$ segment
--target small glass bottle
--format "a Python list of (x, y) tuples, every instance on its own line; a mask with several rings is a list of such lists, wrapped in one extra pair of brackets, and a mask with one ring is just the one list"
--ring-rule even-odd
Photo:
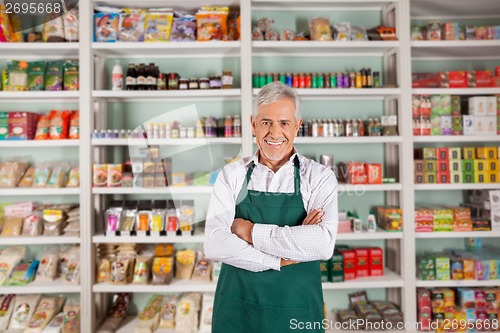
[(233, 87), (233, 78), (232, 71), (226, 70), (227, 71), (223, 71), (222, 80), (222, 88), (225, 89), (232, 89)]
[(198, 118), (196, 122), (195, 131), (195, 137), (198, 138), (202, 138), (205, 136), (204, 133), (203, 126), (204, 128), (204, 118)]
[(316, 136), (320, 137), (323, 137), (323, 124), (322, 120), (318, 119), (318, 135)]
[(348, 119), (347, 118), (345, 125), (345, 136), (349, 137), (352, 136), (353, 132), (352, 134), (352, 124), (350, 120)]
[(241, 119), (240, 115), (236, 115), (234, 116), (233, 125), (233, 136), (236, 137), (241, 137)]
[(329, 131), (329, 124), (327, 120), (325, 119), (324, 118), (322, 122), (323, 126), (322, 125), (323, 129), (323, 135), (321, 136), (326, 137), (330, 136)]
[(329, 136), (332, 137), (334, 136), (335, 130), (335, 125), (334, 120), (329, 119), (328, 125), (329, 129)]
[(312, 121), (312, 131), (311, 136), (314, 137), (318, 137), (318, 124), (316, 120), (314, 118)]
[(356, 119), (352, 119), (352, 135), (353, 137), (357, 137), (359, 135), (358, 128), (358, 123)]
[(381, 125), (378, 118), (377, 119), (376, 117), (374, 126), (375, 128), (375, 136), (381, 136)]
[(228, 114), (225, 118), (224, 125), (224, 137), (233, 137), (234, 133), (233, 122), (233, 118), (229, 115)]
[(172, 126), (171, 131), (171, 137), (172, 139), (176, 139), (179, 138), (180, 134), (180, 123), (176, 121), (175, 121)]
[(358, 134), (361, 138), (361, 136), (365, 136), (365, 134), (364, 121), (362, 119), (358, 119)]
[(374, 123), (372, 118), (369, 118), (368, 123), (368, 136), (374, 136)]
[(341, 137), (345, 136), (345, 127), (343, 122), (342, 119), (339, 119), (339, 136)]

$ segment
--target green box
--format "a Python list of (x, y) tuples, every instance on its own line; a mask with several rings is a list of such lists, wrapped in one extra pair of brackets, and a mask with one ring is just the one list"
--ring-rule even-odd
[(461, 116), (454, 116), (453, 114), (452, 119), (452, 129), (453, 135), (462, 135), (463, 131), (463, 120)]
[(432, 117), (431, 115), (431, 135), (438, 135), (438, 136), (442, 134), (441, 116), (437, 115), (433, 115)]
[(424, 160), (435, 160), (437, 159), (437, 155), (436, 148), (434, 147), (424, 147), (422, 150)]
[(420, 280), (427, 281), (431, 281), (436, 279), (435, 271), (433, 270), (420, 270), (422, 271), (418, 271), (417, 276)]
[(330, 275), (330, 262), (329, 260), (327, 261), (320, 261), (321, 280), (321, 282), (328, 282), (331, 280)]
[(431, 98), (431, 116), (440, 116), (441, 114), (441, 95), (432, 95)]
[(440, 109), (441, 115), (451, 115), (451, 95), (440, 95)]
[(445, 270), (449, 271), (450, 269), (450, 257), (446, 256), (447, 255), (438, 254), (435, 258), (435, 265), (436, 271), (439, 270)]
[(463, 179), (462, 179), (464, 184), (471, 184), (475, 183), (474, 174), (474, 172), (463, 172)]
[(463, 160), (462, 161), (462, 170), (465, 174), (465, 172), (469, 172), (474, 173), (474, 160), (470, 159), (465, 159)]
[(449, 268), (448, 270), (440, 269), (442, 270), (436, 270), (436, 280), (450, 280), (450, 272)]
[(435, 262), (433, 258), (428, 256), (420, 256), (418, 257), (417, 258), (417, 269), (420, 270), (434, 270), (435, 268)]
[(330, 260), (330, 266), (331, 272), (330, 276), (331, 282), (343, 282), (344, 280), (344, 264), (343, 255), (339, 252), (335, 252)]
[(461, 96), (451, 96), (451, 114), (454, 115), (462, 117), (461, 116)]
[(0, 112), (0, 140), (6, 140), (8, 136), (8, 112)]

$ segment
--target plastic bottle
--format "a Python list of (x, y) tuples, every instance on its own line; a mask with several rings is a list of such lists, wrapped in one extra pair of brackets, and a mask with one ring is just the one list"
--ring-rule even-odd
[(123, 88), (123, 71), (120, 63), (119, 60), (116, 60), (115, 64), (112, 70), (112, 90), (115, 91), (121, 91)]
[(137, 90), (137, 72), (134, 64), (130, 63), (128, 66), (125, 86), (126, 86), (126, 90)]
[(368, 216), (367, 219), (367, 230), (370, 232), (376, 232), (377, 228), (375, 215), (370, 211)]
[(311, 136), (314, 137), (318, 137), (318, 124), (316, 120), (314, 118), (312, 121), (312, 131)]
[(363, 231), (362, 226), (362, 222), (361, 218), (360, 220), (358, 215), (357, 214), (354, 220), (353, 227), (353, 232), (357, 233), (361, 233)]

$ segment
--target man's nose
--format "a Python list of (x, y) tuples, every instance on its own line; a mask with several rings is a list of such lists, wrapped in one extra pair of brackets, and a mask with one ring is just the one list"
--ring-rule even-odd
[(270, 134), (272, 138), (276, 138), (281, 137), (281, 128), (279, 124), (279, 123), (274, 122), (271, 126), (269, 130)]

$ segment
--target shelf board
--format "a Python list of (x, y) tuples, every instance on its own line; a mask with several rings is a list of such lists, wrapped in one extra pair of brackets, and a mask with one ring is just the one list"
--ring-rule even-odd
[(412, 94), (419, 95), (437, 95), (441, 94), (462, 95), (493, 95), (500, 94), (500, 88), (421, 88), (412, 89)]
[(382, 136), (378, 137), (372, 136), (373, 137), (368, 136), (364, 137), (296, 137), (293, 144), (370, 144), (393, 143), (402, 143), (402, 136)]
[[(162, 8), (172, 8), (176, 10), (187, 10), (191, 11), (196, 10), (203, 6), (214, 6), (214, 2), (210, 0), (191, 0), (187, 1), (171, 0), (143, 0), (139, 1), (131, 0), (92, 0), (93, 3), (97, 5), (106, 5), (118, 7)], [(217, 0), (215, 4), (218, 6), (222, 6), (239, 7), (240, 1), (238, 0)]]
[(0, 140), (0, 148), (46, 148), (67, 147), (79, 147), (79, 140)]
[(382, 55), (389, 50), (401, 47), (399, 41), (348, 41), (344, 42), (334, 41), (252, 41), (253, 51), (253, 55), (262, 55), (270, 53), (275, 53), (278, 55), (299, 55), (304, 53), (325, 54), (358, 54), (361, 56), (366, 56), (366, 53), (370, 53)]
[(403, 232), (388, 232), (384, 230), (379, 229), (378, 228), (376, 232), (369, 232), (365, 230), (361, 233), (353, 233), (355, 232), (347, 233), (337, 233), (336, 240), (342, 241), (351, 240), (374, 240), (397, 239), (403, 239)]
[(500, 189), (500, 183), (495, 183), (491, 184), (414, 184), (415, 190), (481, 190)]
[(470, 237), (491, 238), (500, 237), (500, 231), (468, 231), (464, 232), (415, 232), (415, 238), (426, 239), (437, 238), (441, 239), (448, 238), (465, 238)]
[(0, 188), (0, 196), (27, 196), (31, 195), (36, 196), (42, 196), (49, 195), (54, 196), (59, 195), (63, 196), (68, 195), (80, 195), (80, 188)]
[[(401, 91), (399, 88), (375, 88), (371, 89), (367, 88), (361, 89), (355, 89), (347, 88), (343, 89), (337, 88), (327, 88), (317, 89), (308, 88), (304, 89), (295, 89), (300, 96), (309, 97), (352, 97), (353, 99), (359, 97), (372, 97), (376, 98), (378, 97), (395, 96), (400, 95)], [(253, 95), (257, 95), (261, 89), (257, 89), (253, 88)]]
[[(219, 41), (211, 41), (209, 42), (153, 42), (133, 43), (127, 42), (105, 43), (93, 43), (92, 48), (96, 53), (116, 57), (146, 56), (163, 57), (181, 57), (188, 56), (192, 57), (198, 55), (199, 57), (216, 56), (238, 56), (240, 53), (241, 41), (229, 41), (225, 42)], [(165, 6), (164, 2), (161, 6)]]
[(72, 285), (64, 283), (62, 279), (58, 279), (52, 282), (32, 282), (25, 286), (0, 286), (0, 294), (47, 294), (51, 293), (55, 294), (60, 293), (81, 293), (81, 287), (77, 285)]
[(358, 194), (362, 194), (363, 192), (382, 191), (402, 191), (402, 184), (396, 183), (392, 183), (390, 184), (372, 184), (374, 185), (366, 184), (353, 185), (349, 184), (339, 184), (337, 190), (338, 188), (339, 196), (343, 192)]
[(439, 280), (429, 281), (425, 281), (417, 279), (416, 284), (417, 287), (496, 287), (500, 285), (500, 280), (480, 280), (482, 281), (476, 280), (449, 280), (443, 281)]
[(95, 98), (104, 98), (122, 100), (149, 100), (160, 99), (167, 100), (171, 99), (198, 100), (206, 100), (234, 98), (241, 98), (241, 89), (208, 89), (206, 90), (184, 90), (140, 91), (119, 91), (101, 90), (93, 91), (92, 96)]
[(16, 100), (19, 102), (26, 102), (27, 99), (36, 99), (53, 100), (60, 99), (75, 100), (79, 98), (79, 91), (22, 91), (18, 92), (0, 91), (0, 100)]
[(462, 0), (458, 1), (454, 0), (442, 0), (438, 1), (432, 0), (412, 0), (410, 14), (412, 19), (420, 19), (424, 20), (433, 19), (462, 19), (484, 17), (499, 17), (500, 9), (500, 3), (496, 0), (486, 0), (470, 1)]
[(420, 143), (455, 143), (478, 142), (495, 142), (500, 141), (500, 135), (482, 136), (468, 136), (458, 135), (454, 136), (449, 134), (448, 136), (444, 135), (444, 136), (413, 136), (413, 142)]
[(151, 244), (159, 244), (168, 243), (172, 244), (179, 243), (204, 243), (204, 237), (203, 233), (198, 233), (192, 236), (112, 236), (98, 235), (93, 237), (93, 243), (118, 243), (122, 244), (128, 243)]
[(445, 40), (441, 41), (411, 41), (412, 53), (412, 58), (426, 58), (433, 57), (446, 59), (465, 58), (483, 57), (490, 56), (497, 56), (500, 51), (500, 40), (468, 40), (448, 41)]
[(143, 146), (148, 145), (171, 146), (199, 146), (209, 144), (242, 144), (242, 138), (195, 138), (191, 139), (185, 138), (187, 139), (92, 139), (92, 146)]
[(355, 280), (351, 280), (337, 283), (323, 283), (323, 290), (331, 290), (367, 288), (399, 288), (404, 287), (404, 282), (401, 276), (392, 271), (388, 269), (385, 269), (384, 276), (372, 277), (368, 277), (356, 278)]
[(134, 187), (126, 188), (120, 188), (96, 187), (92, 188), (92, 193), (95, 194), (212, 194), (212, 186), (174, 186), (173, 187), (151, 188), (138, 188)]
[(18, 56), (21, 57), (30, 57), (37, 56), (42, 57), (53, 56), (57, 54), (58, 59), (70, 57), (78, 57), (79, 51), (79, 43), (75, 42), (76, 43), (1, 43), (0, 45), (1, 51), (0, 58), (9, 58)]
[(22, 236), (16, 237), (0, 237), (0, 243), (3, 245), (24, 245), (28, 244), (32, 245), (49, 244), (80, 244), (80, 237), (68, 237), (64, 236), (40, 236), (26, 237)]
[(362, 10), (360, 9), (369, 10), (379, 10), (383, 7), (397, 2), (399, 0), (252, 0), (252, 9), (261, 10), (298, 10), (307, 9), (311, 10), (324, 9), (339, 9), (346, 10), (353, 9)]

